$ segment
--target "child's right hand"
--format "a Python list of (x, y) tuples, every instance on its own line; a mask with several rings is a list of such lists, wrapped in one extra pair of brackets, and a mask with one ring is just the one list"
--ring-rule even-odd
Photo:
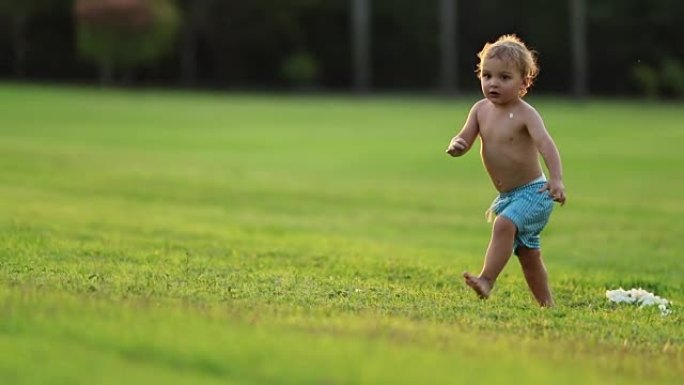
[(450, 155), (454, 157), (462, 155), (467, 148), (468, 148), (468, 144), (466, 140), (456, 135), (451, 141), (446, 151)]

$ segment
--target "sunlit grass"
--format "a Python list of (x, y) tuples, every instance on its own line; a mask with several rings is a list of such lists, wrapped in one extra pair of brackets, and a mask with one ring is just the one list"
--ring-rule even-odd
[[(227, 95), (87, 90), (3, 85), (0, 94), (4, 112), (0, 117), (0, 226), (0, 379), (2, 383), (92, 383), (94, 379), (120, 384), (125, 373), (141, 383), (433, 383), (510, 382), (512, 375), (524, 383), (673, 383), (684, 374), (684, 333), (679, 305), (684, 299), (684, 238), (681, 170), (684, 110), (678, 105), (599, 101), (580, 103), (532, 97), (563, 154), (569, 204), (556, 210), (542, 240), (558, 307), (540, 311), (527, 291), (516, 261), (510, 261), (490, 301), (480, 303), (458, 278), (462, 269), (478, 270), (490, 231), (483, 214), (494, 194), (475, 152), (453, 160), (442, 151), (461, 124), (472, 100)], [(612, 305), (604, 298), (605, 289), (641, 287), (674, 301), (673, 314), (662, 318), (657, 310)]]

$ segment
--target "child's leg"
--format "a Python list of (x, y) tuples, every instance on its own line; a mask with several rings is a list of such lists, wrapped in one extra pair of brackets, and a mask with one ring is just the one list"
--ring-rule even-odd
[(511, 256), (515, 237), (517, 229), (514, 223), (505, 217), (497, 216), (492, 227), (492, 233), (489, 245), (486, 254), (483, 268), (479, 276), (474, 276), (467, 272), (463, 274), (467, 284), (476, 291), (481, 298), (488, 298), (491, 290), (496, 280)]
[(517, 251), (520, 263), (526, 280), (529, 287), (535, 298), (542, 307), (550, 307), (554, 304), (552, 295), (548, 283), (548, 278), (547, 271), (543, 262), (540, 249), (531, 249), (524, 247), (519, 247)]

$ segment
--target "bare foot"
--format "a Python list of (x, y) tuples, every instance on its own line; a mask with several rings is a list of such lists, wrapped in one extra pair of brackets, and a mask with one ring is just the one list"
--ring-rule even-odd
[(545, 308), (551, 308), (555, 305), (552, 299), (548, 299), (550, 300), (541, 301), (539, 302), (540, 306), (540, 307)]
[(486, 299), (489, 297), (492, 286), (486, 279), (474, 276), (467, 272), (463, 272), (463, 276), (465, 279), (465, 283), (473, 289), (478, 295), (482, 299)]

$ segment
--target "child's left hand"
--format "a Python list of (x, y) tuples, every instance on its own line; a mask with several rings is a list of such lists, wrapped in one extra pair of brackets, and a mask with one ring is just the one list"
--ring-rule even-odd
[(562, 181), (557, 181), (551, 180), (544, 185), (539, 191), (541, 192), (548, 191), (550, 195), (554, 201), (560, 203), (562, 207), (565, 203), (566, 199), (565, 189), (564, 185)]

